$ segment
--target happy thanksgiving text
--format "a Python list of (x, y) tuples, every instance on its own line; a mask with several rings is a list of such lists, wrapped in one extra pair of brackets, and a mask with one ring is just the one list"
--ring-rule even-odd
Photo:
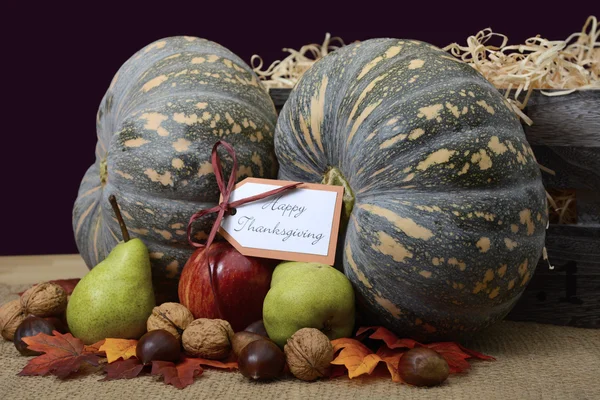
[(311, 245), (317, 245), (325, 236), (323, 233), (311, 231), (307, 229), (299, 229), (289, 226), (295, 219), (300, 218), (307, 209), (307, 207), (301, 205), (281, 202), (282, 194), (269, 200), (261, 207), (263, 210), (272, 211), (274, 216), (280, 216), (285, 218), (285, 224), (278, 220), (271, 220), (264, 222), (257, 221), (256, 217), (245, 215), (238, 216), (236, 222), (237, 226), (233, 229), (237, 232), (244, 231), (281, 237), (281, 241), (285, 242), (293, 237), (297, 238), (310, 240)]

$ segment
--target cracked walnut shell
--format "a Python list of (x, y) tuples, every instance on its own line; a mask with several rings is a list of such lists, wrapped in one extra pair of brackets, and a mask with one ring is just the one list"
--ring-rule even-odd
[(67, 306), (67, 292), (60, 286), (53, 283), (45, 282), (32, 287), (23, 293), (20, 300), (22, 307), (26, 314), (32, 314), (39, 317), (47, 317), (58, 316), (64, 312)]
[(184, 331), (182, 337), (182, 342), (185, 352), (192, 356), (216, 360), (225, 358), (230, 354), (232, 346), (231, 343), (234, 333), (229, 322), (219, 319), (211, 319), (201, 318), (193, 321)]
[(287, 341), (284, 350), (289, 368), (292, 373), (296, 378), (307, 381), (312, 381), (325, 376), (333, 358), (333, 348), (330, 340), (327, 336), (317, 329), (313, 328), (302, 328), (292, 335)]
[(12, 341), (16, 330), (21, 323), (26, 317), (26, 316), (21, 306), (19, 298), (4, 304), (0, 308), (0, 330), (1, 334), (4, 339)]
[(162, 329), (167, 331), (173, 335), (179, 341), (182, 333), (194, 319), (193, 315), (186, 307), (181, 304), (172, 302), (168, 302), (154, 308), (151, 315), (147, 321), (147, 331)]

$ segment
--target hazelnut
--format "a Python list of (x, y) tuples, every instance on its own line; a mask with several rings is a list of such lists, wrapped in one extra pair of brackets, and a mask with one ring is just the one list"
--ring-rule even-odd
[(326, 374), (334, 355), (332, 346), (329, 338), (323, 333), (317, 329), (313, 328), (304, 328), (299, 330), (287, 340), (284, 350), (290, 370), (296, 378), (307, 381), (312, 381), (324, 376)]
[(182, 333), (194, 319), (192, 313), (184, 306), (178, 303), (168, 302), (154, 308), (151, 315), (147, 321), (147, 331), (159, 330), (160, 329), (165, 330), (173, 335), (179, 341)]
[(0, 308), (0, 330), (1, 334), (4, 339), (12, 341), (14, 337), (15, 332), (20, 324), (26, 317), (25, 313), (23, 310), (19, 299), (3, 304)]
[(21, 302), (21, 306), (25, 311), (26, 314), (32, 314), (39, 317), (47, 317), (60, 315), (64, 312), (67, 306), (67, 293), (61, 286), (47, 282), (32, 287), (23, 293), (20, 300)]
[(234, 335), (231, 325), (227, 321), (219, 319), (213, 319), (201, 318), (195, 320), (189, 324), (182, 334), (182, 342), (185, 352), (192, 356), (216, 360), (225, 358), (230, 354), (232, 347), (231, 342)]

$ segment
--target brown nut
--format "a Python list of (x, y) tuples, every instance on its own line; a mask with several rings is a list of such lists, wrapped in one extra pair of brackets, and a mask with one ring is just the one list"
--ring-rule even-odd
[(403, 381), (411, 385), (418, 386), (432, 386), (439, 385), (447, 379), (449, 374), (449, 366), (445, 359), (438, 353), (431, 349), (423, 347), (418, 347), (410, 350), (403, 354), (398, 365), (398, 372)]
[(227, 357), (231, 351), (231, 343), (234, 333), (229, 322), (219, 319), (211, 319), (202, 318), (192, 321), (184, 331), (182, 335), (182, 343), (185, 351), (191, 356), (217, 360)]
[(168, 302), (154, 308), (151, 315), (147, 321), (147, 331), (151, 331), (160, 329), (165, 330), (172, 334), (179, 341), (182, 333), (194, 319), (192, 313), (184, 306), (178, 303)]
[(244, 331), (240, 331), (235, 334), (232, 339), (232, 350), (237, 357), (241, 353), (242, 349), (250, 343), (259, 340), (270, 340), (256, 333)]
[(4, 339), (12, 341), (16, 330), (26, 317), (25, 313), (21, 306), (20, 300), (17, 299), (4, 304), (0, 308), (0, 330), (1, 334)]
[(21, 302), (21, 306), (25, 311), (26, 314), (32, 314), (39, 317), (44, 317), (57, 316), (63, 313), (67, 306), (67, 293), (62, 287), (53, 283), (45, 282), (32, 287), (23, 293), (20, 300)]
[(323, 333), (317, 329), (313, 328), (304, 328), (299, 330), (287, 340), (284, 350), (290, 371), (296, 378), (307, 381), (312, 381), (324, 376), (326, 374), (334, 355), (330, 339)]
[(270, 340), (262, 339), (250, 343), (242, 349), (238, 358), (239, 371), (246, 377), (253, 380), (259, 380), (263, 381), (276, 379), (283, 373), (286, 362), (284, 354), (278, 346)]

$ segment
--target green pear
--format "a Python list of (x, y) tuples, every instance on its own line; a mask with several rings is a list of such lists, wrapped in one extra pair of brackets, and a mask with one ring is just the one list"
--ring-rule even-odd
[(151, 276), (151, 269), (148, 251), (143, 242), (136, 238), (124, 243), (118, 244), (105, 259), (91, 270), (76, 286), (69, 300), (66, 312), (67, 322), (71, 333), (86, 344), (91, 344), (106, 338), (139, 339), (146, 331), (146, 323), (155, 305), (155, 301)]
[(349, 337), (353, 331), (355, 319), (355, 309), (354, 292), (351, 284), (344, 274), (334, 268), (324, 264), (296, 262), (286, 262), (277, 266), (272, 276), (271, 287), (263, 303), (263, 322), (270, 339), (282, 347), (295, 332), (302, 328), (309, 327), (319, 329), (332, 340), (343, 337)]
[(139, 239), (135, 238), (130, 240), (114, 198), (111, 195), (111, 202), (119, 220), (125, 241), (118, 244), (103, 261), (97, 265), (76, 285), (69, 300), (66, 312), (67, 323), (72, 334), (88, 345), (107, 338), (139, 339), (146, 331), (146, 323), (155, 305), (155, 299), (152, 283), (151, 266), (147, 246)]

